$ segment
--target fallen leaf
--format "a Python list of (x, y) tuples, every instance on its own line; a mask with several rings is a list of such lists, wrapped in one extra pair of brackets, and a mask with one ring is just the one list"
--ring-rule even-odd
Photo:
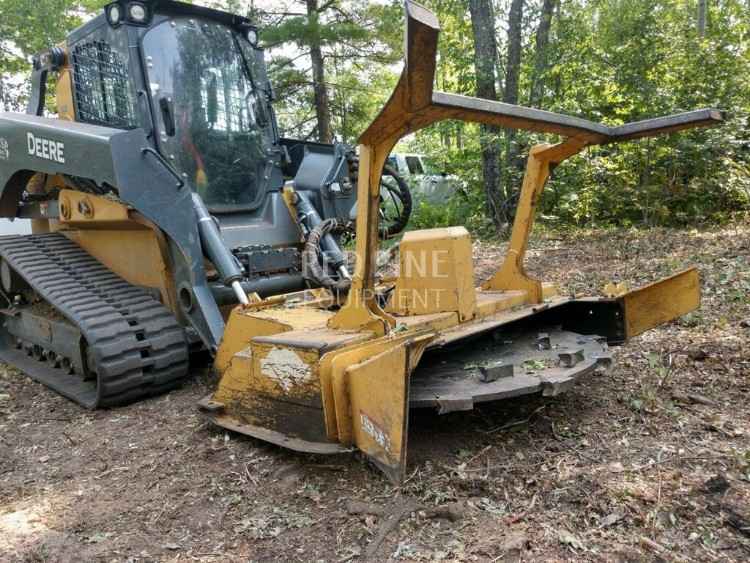
[(604, 517), (600, 519), (600, 527), (605, 528), (613, 525), (624, 518), (624, 514), (613, 512)]
[(614, 462), (610, 464), (609, 464), (608, 468), (611, 472), (616, 473), (621, 473), (625, 471), (625, 469), (622, 463), (618, 462)]
[(577, 550), (585, 550), (585, 546), (581, 540), (569, 532), (564, 531), (559, 534), (559, 540), (563, 545), (567, 545)]
[(163, 546), (165, 549), (173, 551), (178, 550), (180, 549), (180, 545), (175, 543), (168, 543)]

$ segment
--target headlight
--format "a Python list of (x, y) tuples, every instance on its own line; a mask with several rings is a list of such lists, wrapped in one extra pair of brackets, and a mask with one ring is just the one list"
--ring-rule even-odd
[(247, 39), (253, 47), (257, 47), (259, 37), (258, 36), (258, 31), (252, 28), (247, 30), (246, 35)]
[(119, 4), (112, 4), (107, 8), (106, 15), (108, 21), (111, 26), (117, 26), (121, 22), (122, 18), (122, 10)]
[(128, 5), (128, 10), (129, 18), (133, 21), (137, 23), (144, 23), (147, 18), (147, 12), (146, 7), (142, 4), (134, 2)]

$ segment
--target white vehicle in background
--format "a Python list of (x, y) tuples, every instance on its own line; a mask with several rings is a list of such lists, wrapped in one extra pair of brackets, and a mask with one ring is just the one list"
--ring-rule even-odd
[(412, 196), (416, 203), (423, 201), (432, 204), (440, 204), (446, 202), (457, 187), (457, 179), (442, 172), (426, 157), (418, 154), (393, 153), (388, 157), (387, 164), (394, 168), (397, 173), (407, 180), (411, 189)]

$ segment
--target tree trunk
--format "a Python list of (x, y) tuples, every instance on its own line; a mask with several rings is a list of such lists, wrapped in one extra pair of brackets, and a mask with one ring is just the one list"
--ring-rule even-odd
[[(497, 48), (494, 25), (494, 16), (492, 0), (470, 0), (469, 4), (474, 40), (474, 57), (476, 77), (476, 97), (497, 100), (497, 94), (495, 86), (495, 62), (497, 58)], [(480, 125), (480, 143), (482, 159), (482, 173), (487, 210), (496, 228), (500, 229), (506, 221), (501, 212), (499, 156), (500, 150), (498, 139), (499, 128), (490, 126)]]
[[(510, 104), (517, 104), (519, 97), (519, 80), (521, 61), (522, 33), (522, 24), (524, 5), (524, 0), (512, 0), (508, 18), (508, 44), (505, 83), (503, 101)], [(517, 190), (515, 186), (515, 172), (519, 164), (518, 156), (519, 152), (516, 141), (516, 129), (506, 129), (506, 151), (503, 178), (503, 192), (506, 210), (504, 214), (508, 217), (508, 223), (514, 214), (515, 206), (511, 204)]]
[(530, 106), (539, 108), (542, 107), (545, 86), (543, 76), (547, 66), (547, 60), (550, 30), (554, 11), (558, 0), (544, 0), (542, 7), (539, 24), (536, 32), (535, 51), (535, 60), (531, 85), (530, 98)]
[(707, 0), (698, 0), (697, 15), (697, 25), (698, 33), (700, 37), (704, 37), (705, 35), (707, 12)]
[[(325, 78), (324, 60), (321, 48), (319, 35), (316, 32), (311, 34), (310, 54), (312, 66), (314, 97), (317, 121), (318, 140), (324, 143), (328, 143), (332, 142), (331, 117), (328, 94)], [(319, 17), (318, 8), (318, 0), (306, 0), (308, 22), (310, 26), (317, 22)]]
[(507, 60), (504, 92), (503, 101), (510, 104), (517, 104), (519, 95), (519, 80), (521, 57), (522, 29), (522, 23), (524, 4), (524, 0), (512, 0), (508, 20), (508, 43)]

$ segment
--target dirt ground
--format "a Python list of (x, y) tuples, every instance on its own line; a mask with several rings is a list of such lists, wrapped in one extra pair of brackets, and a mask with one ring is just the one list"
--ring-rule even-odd
[[(198, 414), (194, 403), (209, 392), (213, 382), (203, 369), (180, 391), (125, 408), (87, 413), (10, 368), (0, 369), (0, 561), (346, 561), (350, 560), (553, 561), (748, 561), (750, 548), (750, 223), (738, 223), (711, 231), (612, 231), (538, 236), (529, 255), (533, 270), (571, 293), (596, 293), (611, 279), (643, 284), (693, 263), (700, 267), (704, 285), (702, 310), (615, 348), (615, 368), (560, 397), (508, 401), (461, 414), (415, 413), (410, 420), (408, 480), (396, 489), (357, 456), (328, 457), (300, 455), (212, 428)], [(485, 276), (503, 253), (500, 247), (482, 244), (475, 249), (479, 269)]]

